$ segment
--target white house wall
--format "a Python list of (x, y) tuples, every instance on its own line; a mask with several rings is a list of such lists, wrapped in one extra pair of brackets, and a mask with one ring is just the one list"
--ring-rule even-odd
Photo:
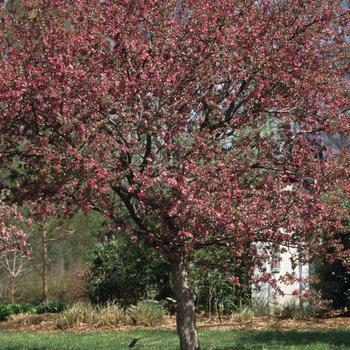
[[(253, 287), (253, 299), (256, 306), (268, 308), (271, 313), (275, 309), (293, 303), (299, 304), (299, 298), (297, 295), (293, 295), (293, 292), (302, 290), (308, 287), (297, 281), (292, 284), (286, 284), (282, 282), (276, 283), (283, 293), (284, 294), (279, 293), (272, 287), (270, 283), (260, 283), (259, 288)], [(296, 256), (297, 251), (296, 248), (290, 248), (285, 252), (280, 254), (280, 265), (278, 270), (276, 269), (272, 270), (271, 266), (271, 262), (265, 264), (266, 272), (271, 273), (276, 280), (288, 274), (295, 273), (297, 279), (310, 277), (309, 276), (310, 271), (309, 264), (303, 264), (305, 265), (298, 264), (294, 270), (292, 267), (291, 258)], [(254, 272), (258, 277), (261, 272), (257, 270)]]

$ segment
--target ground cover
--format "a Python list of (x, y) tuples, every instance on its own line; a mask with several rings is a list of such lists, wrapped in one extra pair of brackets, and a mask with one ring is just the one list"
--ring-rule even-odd
[[(344, 329), (350, 327), (350, 318), (337, 315), (330, 316), (322, 318), (313, 318), (297, 319), (293, 318), (283, 319), (275, 317), (263, 316), (254, 317), (243, 314), (235, 314), (232, 316), (222, 316), (222, 323), (217, 316), (210, 318), (201, 315), (197, 315), (197, 326), (201, 329), (222, 330), (293, 330), (297, 329), (302, 330), (312, 329), (317, 330)], [(7, 322), (0, 322), (0, 331), (35, 332), (45, 333), (58, 332), (63, 331), (55, 326), (55, 319), (60, 315), (52, 314), (33, 315), (29, 314), (21, 314), (12, 316)], [(134, 325), (125, 325), (121, 324), (115, 325), (104, 325), (100, 322), (89, 323), (84, 323), (82, 317), (80, 317), (81, 320), (80, 325), (65, 329), (66, 332), (76, 333), (87, 332), (128, 331), (141, 328)], [(176, 330), (175, 316), (165, 316), (160, 324), (150, 327), (143, 327), (147, 330), (151, 329), (156, 330)]]
[[(133, 339), (138, 338), (134, 349), (139, 350), (143, 349), (156, 350), (173, 350), (178, 349), (178, 339), (174, 330), (132, 330), (104, 333), (52, 333), (48, 334), (24, 333), (5, 331), (0, 332), (0, 350), (103, 350), (125, 350)], [(200, 334), (203, 349), (222, 350), (265, 350), (270, 349), (321, 350), (350, 349), (350, 329), (316, 330), (268, 330), (262, 331), (214, 330), (205, 330), (201, 329)]]

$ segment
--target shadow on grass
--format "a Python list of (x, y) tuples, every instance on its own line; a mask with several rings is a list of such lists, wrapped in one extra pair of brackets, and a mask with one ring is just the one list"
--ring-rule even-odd
[(261, 331), (243, 332), (236, 337), (231, 346), (216, 347), (215, 350), (241, 350), (280, 349), (292, 347), (310, 347), (314, 346), (316, 350), (320, 348), (317, 346), (327, 346), (327, 349), (336, 349), (341, 348), (346, 349), (350, 349), (350, 330), (342, 330), (328, 330), (292, 331)]

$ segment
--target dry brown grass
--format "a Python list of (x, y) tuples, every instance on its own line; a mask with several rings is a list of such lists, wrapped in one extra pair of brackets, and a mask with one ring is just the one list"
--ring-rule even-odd
[(133, 324), (143, 326), (149, 327), (153, 327), (159, 325), (161, 325), (164, 321), (166, 314), (163, 308), (159, 306), (152, 303), (144, 302), (132, 307), (128, 310), (128, 314)]
[[(21, 332), (37, 332), (44, 333), (65, 331), (66, 332), (89, 332), (123, 330), (124, 331), (132, 330), (136, 328), (151, 328), (159, 330), (176, 330), (176, 325), (175, 316), (166, 315), (161, 323), (150, 327), (145, 327), (146, 323), (144, 325), (132, 323), (130, 316), (127, 316), (126, 323), (118, 323), (118, 319), (113, 321), (113, 316), (106, 316), (105, 320), (101, 321), (96, 324), (87, 323), (83, 323), (83, 318), (79, 318), (79, 321), (70, 323), (70, 327), (65, 327), (57, 328), (56, 323), (58, 317), (62, 315), (54, 314), (33, 315), (27, 314), (25, 315), (17, 315), (5, 322), (0, 322), (0, 330), (15, 330)], [(324, 330), (346, 328), (350, 327), (350, 317), (339, 317), (337, 314), (327, 318), (314, 318), (306, 320), (297, 320), (293, 319), (283, 320), (276, 318), (267, 316), (261, 317), (246, 318), (242, 316), (233, 317), (227, 316), (222, 316), (222, 322), (219, 321), (219, 317), (215, 315), (210, 319), (202, 315), (197, 315), (197, 328), (204, 329), (237, 330), (261, 330), (276, 329), (280, 330), (291, 329), (315, 329)], [(96, 321), (96, 318), (91, 319)]]
[(162, 308), (156, 305), (148, 303), (141, 303), (136, 306), (130, 308), (125, 312), (121, 307), (116, 304), (109, 304), (103, 307), (94, 307), (89, 304), (78, 303), (57, 316), (54, 322), (55, 327), (58, 329), (71, 329), (88, 325), (89, 327), (96, 328), (100, 328), (113, 326), (128, 325), (130, 324), (151, 327), (162, 324), (164, 320), (165, 312)]
[(46, 325), (52, 323), (53, 319), (55, 318), (55, 314), (19, 314), (15, 315), (12, 315), (7, 323), (16, 327), (30, 326), (35, 325), (33, 326), (40, 325)]

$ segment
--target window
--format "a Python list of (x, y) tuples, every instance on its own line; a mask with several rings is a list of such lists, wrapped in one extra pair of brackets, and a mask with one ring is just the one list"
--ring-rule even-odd
[(280, 251), (277, 247), (277, 249), (274, 249), (271, 259), (271, 272), (274, 273), (279, 273), (281, 269), (281, 256)]

